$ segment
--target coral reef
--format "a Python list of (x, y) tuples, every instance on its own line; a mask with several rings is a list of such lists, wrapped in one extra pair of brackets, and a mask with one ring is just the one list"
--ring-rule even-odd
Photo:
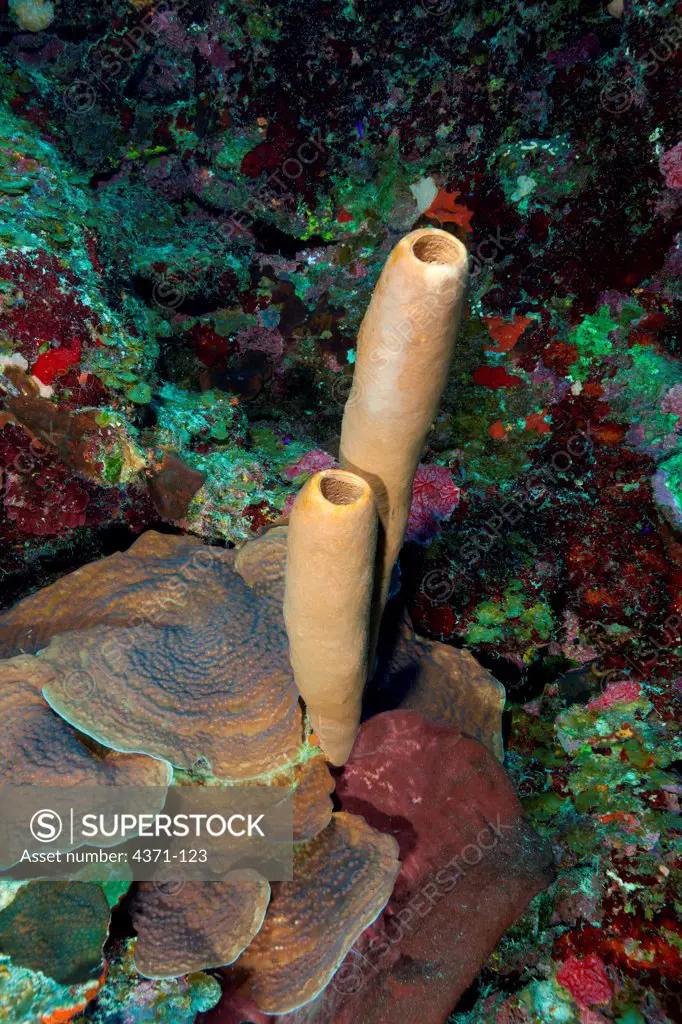
[[(111, 576), (145, 549), (129, 546), (149, 527), (164, 534), (149, 593), (162, 584), (174, 534), (193, 534), (226, 551), (284, 517), (308, 477), (339, 462), (341, 413), (352, 387), (360, 323), (387, 256), (401, 235), (430, 226), (468, 247), (469, 294), (446, 389), (415, 478), (411, 515), (376, 675), (367, 694), (367, 713), (413, 707), (429, 719), (455, 722), (504, 760), (533, 826), (553, 845), (559, 878), (504, 935), (453, 1011), (453, 1024), (596, 1024), (667, 1024), (680, 1018), (679, 853), (682, 508), (680, 335), (682, 262), (679, 98), (682, 22), (677, 0), (484, 5), (460, 2), (318, 4), (117, 0), (22, 3), (0, 4), (0, 595), (3, 607), (42, 597), (6, 619), (4, 657), (35, 653), (69, 628), (121, 628), (127, 620), (125, 588), (111, 597), (111, 620), (88, 619), (89, 567), (76, 588), (63, 583), (74, 570), (112, 555)], [(190, 1021), (217, 999), (214, 977), (145, 981), (132, 968), (132, 950), (112, 934), (104, 947), (108, 973), (69, 986), (0, 959), (0, 1021), (58, 1024), (79, 1014), (99, 1022)], [(282, 602), (283, 574), (265, 549), (287, 545), (281, 524), (233, 558), (264, 607)], [(417, 1007), (421, 976), (400, 958), (386, 987), (407, 986), (420, 1018), (453, 978), (433, 972)], [(311, 771), (302, 820), (311, 836), (328, 822), (330, 775)], [(163, 627), (184, 621), (171, 589), (157, 606), (152, 597), (139, 614)], [(209, 572), (191, 593), (197, 614), (222, 600), (223, 586)], [(251, 1002), (215, 1009), (228, 1024), (267, 1020)], [(55, 714), (15, 681), (9, 688), (61, 729)], [(470, 680), (453, 694), (441, 658)], [(17, 9), (39, 12), (46, 26), (20, 25)], [(93, 741), (78, 741), (63, 752), (91, 756)]]
[[(288, 659), (282, 595), (287, 571), (287, 529), (280, 526), (236, 553), (208, 547), (195, 538), (163, 536), (149, 531), (126, 552), (92, 563), (23, 601), (0, 619), (0, 670), (11, 712), (2, 777), (13, 783), (45, 783), (66, 772), (70, 785), (142, 780), (166, 791), (173, 771), (179, 784), (225, 786), (254, 780), (262, 785), (294, 785), (294, 880), (270, 884), (252, 870), (222, 881), (191, 881), (167, 891), (156, 883), (139, 883), (130, 904), (131, 923), (137, 934), (133, 955), (136, 970), (148, 978), (167, 979), (236, 963), (224, 977), (236, 999), (251, 998), (264, 1013), (285, 1014), (316, 998), (328, 985), (350, 948), (389, 901), (400, 865), (396, 839), (349, 811), (332, 812), (329, 797), (333, 784), (299, 704)], [(41, 971), (58, 983), (83, 983), (100, 966), (109, 913), (103, 886), (84, 883), (55, 884), (48, 881), (20, 887), (3, 913), (8, 922), (0, 947), (18, 966)], [(442, 698), (435, 716), (472, 717), (467, 728), (495, 745), (500, 721), (499, 685), (483, 671), (470, 687), (464, 654), (430, 643), (428, 694)], [(52, 905), (61, 929), (74, 892), (100, 901), (102, 933), (98, 945), (70, 966), (68, 946), (52, 950), (58, 940), (48, 928), (40, 945), (32, 945), (35, 918), (20, 928), (25, 902), (36, 912), (31, 886), (46, 886), (37, 907)], [(378, 676), (390, 692), (400, 695), (394, 678), (414, 656), (418, 643), (404, 622), (393, 647), (386, 652)], [(514, 917), (548, 879), (540, 869), (529, 868), (534, 880), (515, 905)], [(349, 474), (332, 470), (320, 478), (335, 486), (350, 484), (362, 494), (365, 483)], [(473, 758), (494, 761), (479, 742), (469, 738)], [(360, 546), (371, 579), (374, 547)], [(366, 585), (363, 618), (368, 629), (371, 588)], [(520, 849), (505, 855), (514, 862), (523, 856)], [(504, 929), (506, 910), (494, 913)], [(286, 950), (286, 959), (272, 958), (274, 950)]]
[(127, 941), (109, 963), (106, 984), (95, 1005), (89, 1003), (83, 1018), (95, 1024), (193, 1024), (198, 1013), (204, 1013), (213, 1008), (221, 996), (220, 986), (215, 978), (203, 973), (190, 974), (182, 978), (163, 981), (151, 981), (140, 976), (135, 969), (132, 956), (132, 943)]

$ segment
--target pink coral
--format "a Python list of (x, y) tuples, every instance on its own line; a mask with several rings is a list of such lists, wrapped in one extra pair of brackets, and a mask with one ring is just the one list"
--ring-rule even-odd
[(677, 416), (682, 416), (682, 383), (672, 387), (663, 397), (661, 408), (664, 413), (671, 414)]
[(313, 449), (300, 458), (297, 462), (284, 468), (283, 473), (288, 479), (293, 480), (305, 473), (313, 474), (325, 469), (334, 468), (338, 467), (338, 463), (332, 456), (320, 449)]
[(664, 176), (666, 185), (670, 188), (675, 189), (682, 189), (682, 141), (676, 144), (673, 148), (662, 154), (659, 164), (660, 169)]
[(675, 237), (674, 245), (670, 249), (666, 257), (666, 269), (669, 274), (676, 276), (682, 276), (682, 232)]
[(592, 953), (583, 960), (573, 957), (568, 958), (556, 975), (557, 981), (569, 991), (580, 1007), (586, 1008), (592, 1005), (604, 1005), (610, 1001), (612, 994), (612, 987), (606, 972), (604, 963), (597, 954)]
[(440, 465), (420, 465), (417, 470), (413, 488), (413, 496), (406, 536), (407, 540), (422, 542), (426, 541), (438, 531), (441, 522), (449, 519), (459, 503), (460, 491), (455, 483), (451, 470)]
[(259, 351), (276, 358), (280, 357), (283, 353), (284, 348), (282, 335), (278, 329), (256, 326), (247, 329), (238, 333), (236, 340), (241, 352)]
[(597, 711), (605, 710), (617, 703), (627, 703), (635, 701), (639, 698), (641, 691), (639, 684), (630, 680), (623, 680), (609, 685), (601, 696), (591, 701), (588, 706), (590, 710)]
[(580, 1024), (609, 1024), (609, 1020), (600, 1013), (586, 1008), (581, 1009)]

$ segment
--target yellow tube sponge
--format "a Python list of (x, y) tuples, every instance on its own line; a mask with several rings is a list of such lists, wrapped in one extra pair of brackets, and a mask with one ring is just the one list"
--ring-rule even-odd
[(371, 642), (372, 661), (381, 617), (388, 594), (392, 569), (401, 548), (409, 515), (413, 482), (426, 436), (436, 415), (450, 367), (467, 278), (467, 253), (464, 245), (447, 232), (431, 228), (410, 232), (394, 247), (381, 274), (359, 332), (353, 387), (344, 412), (341, 440), (341, 466), (369, 481), (374, 493), (380, 522)]
[(284, 612), (294, 678), (307, 707), (310, 722), (329, 761), (338, 766), (346, 762), (359, 727), (363, 691), (367, 677), (370, 620), (377, 533), (377, 509), (371, 487), (362, 478), (341, 470), (326, 470), (315, 475), (304, 485), (292, 508), (288, 533)]

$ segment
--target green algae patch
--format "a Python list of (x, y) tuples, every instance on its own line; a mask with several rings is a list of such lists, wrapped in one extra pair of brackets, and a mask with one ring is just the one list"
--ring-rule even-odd
[(630, 425), (629, 434), (632, 445), (655, 456), (663, 455), (678, 445), (679, 439), (675, 429), (679, 420), (674, 390), (682, 386), (682, 370), (679, 363), (663, 355), (650, 346), (636, 344), (627, 350), (626, 365), (619, 369), (609, 383), (609, 404), (615, 419)]
[(245, 431), (243, 415), (233, 396), (221, 391), (190, 392), (172, 384), (165, 384), (157, 391), (161, 404), (158, 415), (157, 444), (169, 444), (184, 449), (198, 442), (212, 440), (223, 442), (236, 431)]
[(612, 319), (608, 306), (601, 306), (596, 314), (588, 314), (576, 328), (568, 334), (567, 343), (576, 347), (579, 354), (579, 359), (568, 368), (574, 379), (581, 381), (587, 379), (595, 364), (599, 362), (602, 358), (613, 353), (615, 345), (610, 337), (611, 333), (618, 328), (619, 323)]
[(98, 982), (86, 982), (80, 985), (62, 986), (41, 972), (15, 965), (11, 960), (0, 955), (0, 1024), (34, 1024), (38, 1021), (49, 1020), (54, 1013), (54, 1020), (67, 1020), (81, 1009), (97, 994)]
[(514, 638), (528, 646), (523, 658), (530, 658), (539, 642), (549, 640), (555, 627), (554, 618), (548, 605), (538, 601), (530, 601), (523, 591), (523, 586), (519, 581), (515, 581), (506, 588), (500, 598), (480, 603), (474, 611), (475, 621), (469, 624), (466, 633), (466, 643), (474, 645), (489, 643), (502, 643)]
[(144, 382), (140, 382), (127, 391), (127, 396), (129, 400), (136, 404), (142, 405), (146, 405), (151, 401), (152, 395), (152, 391), (150, 385)]
[(539, 208), (551, 210), (556, 208), (560, 201), (577, 195), (588, 185), (593, 173), (593, 168), (574, 148), (567, 136), (558, 136), (551, 139), (526, 139), (503, 146), (490, 158), (490, 165), (496, 165), (501, 187), (508, 201), (515, 206), (521, 215), (526, 215)]

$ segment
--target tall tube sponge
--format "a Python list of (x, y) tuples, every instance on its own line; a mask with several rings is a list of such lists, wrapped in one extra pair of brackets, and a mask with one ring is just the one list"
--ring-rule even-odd
[(373, 664), (381, 618), (389, 592), (392, 570), (402, 545), (409, 516), (413, 482), (425, 440), (436, 414), (449, 373), (467, 280), (467, 251), (463, 244), (443, 230), (425, 229), (411, 232), (394, 247), (382, 271), (359, 331), (353, 386), (344, 411), (341, 440), (341, 467), (366, 479), (373, 489), (380, 522), (370, 640), (370, 672)]
[(341, 470), (327, 470), (314, 475), (301, 489), (292, 508), (288, 530), (284, 606), (284, 615), (289, 641), (289, 653), (296, 683), (307, 707), (308, 716), (328, 760), (337, 765), (345, 763), (351, 751), (359, 725), (363, 692), (368, 672), (370, 624), (378, 520), (373, 490), (363, 478)]

